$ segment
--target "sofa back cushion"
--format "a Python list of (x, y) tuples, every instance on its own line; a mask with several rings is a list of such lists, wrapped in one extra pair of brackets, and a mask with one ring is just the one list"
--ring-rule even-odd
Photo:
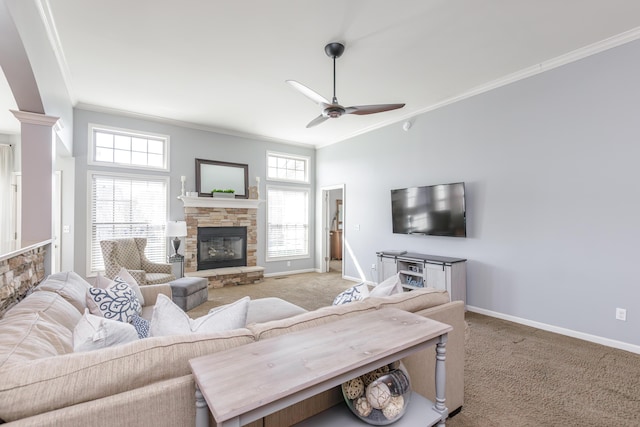
[(355, 315), (360, 313), (385, 307), (393, 307), (410, 312), (415, 312), (449, 302), (449, 294), (445, 291), (432, 288), (426, 288), (408, 292), (404, 292), (384, 297), (369, 297), (363, 300), (350, 302), (345, 304), (328, 306), (323, 308), (284, 319), (248, 325), (247, 327), (254, 332), (257, 340), (273, 337), (319, 325), (345, 317)]
[(73, 331), (82, 316), (73, 305), (56, 292), (42, 291), (33, 293), (9, 310), (0, 321), (0, 368), (16, 363), (65, 354), (73, 351)]
[(27, 363), (13, 365), (8, 369), (0, 368), (0, 419), (11, 421), (49, 411), (122, 393), (164, 380), (190, 374), (189, 359), (247, 344), (255, 340), (250, 330), (240, 329), (211, 334), (195, 334), (176, 336), (152, 337), (98, 351), (66, 354), (58, 357), (43, 358)]
[(339, 305), (323, 307), (319, 309), (283, 319), (253, 324), (246, 326), (254, 333), (257, 340), (278, 336), (292, 332), (301, 330), (365, 312), (375, 310), (375, 305), (370, 302), (369, 299)]
[[(58, 324), (63, 327), (72, 332), (82, 315), (76, 308), (63, 297), (56, 293), (52, 292), (34, 292), (6, 312), (3, 318), (5, 320), (18, 317), (29, 316), (37, 312), (43, 320)], [(4, 331), (0, 328), (0, 334), (4, 335)]]
[(395, 294), (384, 297), (369, 297), (369, 302), (379, 309), (389, 307), (396, 308), (413, 313), (450, 302), (449, 293), (445, 290), (441, 290), (433, 288), (424, 288)]
[(38, 312), (22, 315), (17, 315), (0, 320), (0, 370), (34, 360), (69, 353), (73, 350), (72, 332), (60, 324), (46, 320)]
[(78, 311), (82, 315), (87, 307), (85, 298), (87, 290), (92, 286), (75, 272), (62, 272), (51, 275), (43, 282), (36, 287), (34, 291), (47, 291), (57, 293), (73, 305)]

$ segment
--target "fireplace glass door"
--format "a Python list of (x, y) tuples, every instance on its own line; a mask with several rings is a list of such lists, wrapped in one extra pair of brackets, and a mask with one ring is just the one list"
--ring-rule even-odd
[(202, 270), (229, 267), (246, 266), (247, 236), (247, 231), (246, 227), (200, 227), (198, 230), (198, 245), (197, 250), (198, 266), (198, 270)]

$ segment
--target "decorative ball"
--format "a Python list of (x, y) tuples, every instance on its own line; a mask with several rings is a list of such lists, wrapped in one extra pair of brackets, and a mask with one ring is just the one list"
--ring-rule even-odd
[(365, 374), (342, 384), (342, 391), (347, 405), (354, 414), (363, 421), (372, 425), (385, 425), (393, 423), (403, 416), (409, 403), (411, 395), (410, 379), (402, 362), (397, 361)]
[(343, 393), (345, 397), (352, 400), (357, 398), (361, 396), (364, 392), (365, 388), (363, 380), (359, 376), (342, 384)]
[(356, 414), (360, 416), (361, 417), (366, 417), (370, 415), (373, 409), (371, 405), (365, 397), (359, 397), (354, 403), (354, 408), (356, 412)]
[(398, 416), (402, 411), (404, 407), (404, 399), (402, 395), (398, 395), (400, 396), (395, 396), (391, 397), (390, 401), (387, 406), (382, 409), (383, 414), (387, 419), (391, 420)]
[(375, 381), (368, 386), (367, 385), (366, 393), (366, 397), (369, 402), (373, 408), (378, 409), (383, 409), (389, 402), (391, 398), (391, 393), (388, 386), (382, 382), (377, 382)]
[(361, 377), (363, 380), (365, 387), (369, 385), (371, 383), (376, 380), (381, 376), (389, 372), (389, 365), (386, 365), (373, 371), (371, 371), (365, 374)]

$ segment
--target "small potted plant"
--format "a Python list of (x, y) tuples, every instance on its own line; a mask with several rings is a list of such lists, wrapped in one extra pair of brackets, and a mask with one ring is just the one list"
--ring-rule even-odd
[(212, 197), (217, 198), (235, 198), (235, 190), (231, 189), (214, 189), (211, 191)]

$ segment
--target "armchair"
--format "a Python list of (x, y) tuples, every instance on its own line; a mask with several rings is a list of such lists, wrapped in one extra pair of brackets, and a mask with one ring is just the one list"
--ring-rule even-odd
[(144, 252), (147, 242), (147, 238), (123, 238), (125, 239), (104, 240), (100, 242), (102, 252), (105, 266), (105, 276), (112, 279), (117, 275), (120, 269), (124, 267), (141, 286), (145, 285), (167, 283), (176, 279), (172, 272), (171, 264), (161, 263), (153, 263), (146, 258)]

